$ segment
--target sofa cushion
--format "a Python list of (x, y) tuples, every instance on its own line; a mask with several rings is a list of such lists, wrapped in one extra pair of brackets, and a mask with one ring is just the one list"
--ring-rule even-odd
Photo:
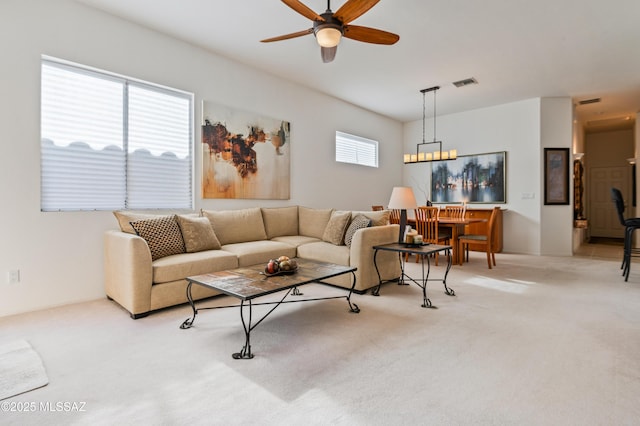
[(112, 211), (117, 220), (121, 231), (135, 235), (136, 231), (131, 226), (130, 222), (131, 222), (158, 217), (162, 215), (157, 215), (145, 213), (140, 213), (125, 211)]
[(185, 252), (185, 246), (180, 229), (174, 215), (162, 216), (156, 218), (146, 219), (131, 222), (132, 227), (138, 235), (144, 239), (149, 247), (151, 254), (153, 260), (168, 256)]
[(346, 266), (350, 265), (350, 249), (346, 246), (337, 246), (327, 242), (320, 241), (301, 245), (298, 248), (298, 257), (317, 261), (333, 263)]
[(345, 232), (351, 219), (351, 212), (345, 212), (333, 211), (330, 218), (324, 230), (322, 240), (335, 245), (343, 245)]
[(290, 245), (285, 243), (267, 240), (238, 243), (223, 245), (223, 250), (233, 253), (237, 256), (238, 262), (238, 266), (241, 267), (263, 263), (266, 265), (269, 259), (277, 258), (281, 256), (296, 257), (296, 247)]
[(298, 234), (304, 236), (313, 237), (322, 239), (326, 226), (329, 221), (333, 209), (316, 209), (299, 206), (298, 211), (299, 218), (298, 223)]
[(180, 228), (185, 245), (185, 249), (187, 253), (197, 252), (207, 250), (216, 250), (221, 248), (221, 244), (216, 236), (210, 221), (205, 217), (194, 217), (182, 215), (176, 215), (176, 219)]
[(390, 214), (390, 210), (385, 210), (381, 211), (352, 211), (352, 219), (359, 215), (362, 215), (371, 219), (371, 226), (383, 226), (389, 224)]
[(202, 215), (209, 219), (221, 245), (245, 242), (251, 241), (266, 240), (267, 236), (265, 230), (262, 215), (260, 208), (248, 208), (249, 209), (215, 211), (202, 210)]
[(298, 236), (294, 235), (295, 236), (287, 236), (275, 237), (270, 241), (276, 241), (285, 243), (295, 247), (297, 247), (303, 244), (307, 244), (308, 243), (321, 241), (320, 239), (313, 237), (302, 236)]
[(353, 236), (357, 230), (369, 227), (371, 223), (371, 219), (363, 215), (359, 214), (352, 219), (345, 233), (344, 240), (346, 246), (351, 247), (351, 244)]
[(281, 236), (287, 236), (298, 235), (298, 206), (289, 206), (291, 207), (273, 208), (262, 208), (261, 210), (266, 234), (268, 239)]
[(162, 258), (154, 261), (152, 265), (153, 275), (153, 283), (157, 284), (175, 281), (184, 279), (189, 276), (198, 275), (221, 270), (232, 269), (238, 267), (238, 260), (235, 254), (221, 250), (208, 250), (195, 253), (188, 253), (178, 254)]

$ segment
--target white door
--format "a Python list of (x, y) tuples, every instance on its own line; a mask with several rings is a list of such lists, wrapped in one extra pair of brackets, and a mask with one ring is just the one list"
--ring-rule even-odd
[(611, 187), (619, 188), (623, 195), (625, 202), (625, 217), (629, 217), (631, 206), (630, 173), (630, 167), (595, 167), (590, 169), (588, 183), (589, 191), (589, 221), (590, 235), (596, 237), (624, 238), (624, 229), (620, 223), (618, 217), (614, 204), (611, 197)]

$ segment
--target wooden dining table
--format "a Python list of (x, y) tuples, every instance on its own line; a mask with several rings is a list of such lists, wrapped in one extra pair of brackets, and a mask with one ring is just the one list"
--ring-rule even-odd
[[(462, 265), (464, 258), (464, 254), (459, 249), (459, 236), (464, 234), (465, 226), (472, 223), (484, 222), (488, 219), (480, 218), (471, 218), (467, 217), (463, 218), (453, 218), (442, 216), (438, 220), (439, 226), (451, 229), (452, 262), (455, 265)], [(415, 228), (416, 223), (415, 218), (408, 219), (408, 224)]]

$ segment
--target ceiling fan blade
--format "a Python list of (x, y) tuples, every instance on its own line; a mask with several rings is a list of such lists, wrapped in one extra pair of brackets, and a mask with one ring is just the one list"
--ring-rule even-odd
[(311, 20), (316, 21), (320, 21), (324, 22), (325, 20), (324, 18), (302, 3), (298, 0), (282, 0), (282, 2), (300, 14), (306, 17)]
[(396, 43), (401, 38), (397, 35), (386, 31), (367, 27), (351, 25), (346, 25), (344, 28), (344, 37), (363, 42), (378, 44), (391, 45)]
[(344, 4), (335, 12), (334, 17), (340, 20), (345, 25), (354, 20), (366, 12), (379, 2), (379, 0), (349, 0)]
[(321, 47), (321, 54), (323, 62), (324, 63), (328, 63), (333, 61), (335, 57), (337, 50), (337, 46), (336, 46), (328, 48), (326, 47)]
[(310, 29), (288, 34), (275, 37), (262, 40), (260, 41), (265, 43), (270, 42), (279, 41), (298, 37), (306, 35), (313, 33), (313, 28), (310, 28)]

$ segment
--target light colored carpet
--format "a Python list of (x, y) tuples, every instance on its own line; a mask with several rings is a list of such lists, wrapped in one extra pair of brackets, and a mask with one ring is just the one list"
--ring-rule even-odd
[[(166, 310), (135, 321), (111, 301), (101, 300), (0, 319), (0, 341), (28, 339), (46, 362), (50, 385), (37, 391), (13, 397), (10, 401), (86, 403), (80, 411), (58, 412), (2, 413), (2, 424), (35, 424), (274, 425), (633, 425), (640, 419), (640, 265), (634, 264), (628, 284), (620, 275), (620, 258), (573, 257), (561, 258), (498, 254), (496, 269), (489, 271), (483, 254), (473, 253), (471, 263), (451, 269), (448, 284), (456, 290), (456, 297), (445, 296), (440, 282), (429, 282), (429, 296), (438, 309), (422, 309), (420, 288), (386, 284), (378, 297), (357, 294), (353, 299), (363, 311), (351, 315), (344, 299), (284, 305), (255, 329), (252, 338), (253, 360), (233, 360), (230, 355), (242, 348), (243, 334), (237, 308), (200, 312), (193, 329), (181, 330), (178, 326), (191, 314), (187, 305)], [(305, 286), (305, 296), (336, 294), (335, 289), (324, 286)], [(409, 263), (410, 273), (418, 274), (418, 264)], [(433, 273), (442, 273), (442, 264)]]
[(28, 342), (23, 340), (0, 344), (0, 401), (41, 387), (47, 385), (48, 379), (41, 358)]

